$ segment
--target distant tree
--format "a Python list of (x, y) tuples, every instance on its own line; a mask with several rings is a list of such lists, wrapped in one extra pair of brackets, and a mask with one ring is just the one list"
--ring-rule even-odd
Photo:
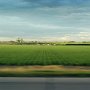
[(24, 42), (23, 38), (21, 38), (21, 44), (25, 43)]
[(19, 38), (16, 40), (17, 44), (23, 44), (24, 41), (23, 38)]

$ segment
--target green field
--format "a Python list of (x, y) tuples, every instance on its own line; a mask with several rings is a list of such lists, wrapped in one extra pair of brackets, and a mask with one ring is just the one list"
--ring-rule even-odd
[(0, 65), (64, 65), (69, 66), (67, 65), (71, 66), (69, 65), (73, 66), (71, 65), (78, 66), (90, 66), (90, 46), (50, 46), (46, 45), (48, 46), (44, 45), (46, 46), (42, 45), (0, 45)]

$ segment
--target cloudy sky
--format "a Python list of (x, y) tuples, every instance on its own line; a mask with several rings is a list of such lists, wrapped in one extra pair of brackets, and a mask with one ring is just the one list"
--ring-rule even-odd
[(73, 40), (86, 41), (84, 40), (90, 41), (90, 0), (0, 0), (0, 40), (14, 40), (19, 37), (21, 37), (28, 40), (47, 40), (64, 41)]

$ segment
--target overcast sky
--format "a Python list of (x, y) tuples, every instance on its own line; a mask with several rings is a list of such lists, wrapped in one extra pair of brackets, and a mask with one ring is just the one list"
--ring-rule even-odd
[(88, 40), (90, 41), (90, 0), (0, 0), (0, 40), (12, 40), (18, 38), (16, 37), (21, 37), (28, 40), (53, 40), (57, 41), (75, 40), (83, 41)]

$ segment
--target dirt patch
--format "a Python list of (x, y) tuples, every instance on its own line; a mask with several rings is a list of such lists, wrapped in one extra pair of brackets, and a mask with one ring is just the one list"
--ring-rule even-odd
[(55, 65), (52, 65), (48, 66), (2, 66), (4, 67), (0, 66), (0, 71), (5, 71), (3, 72), (7, 71), (8, 73), (8, 71), (17, 72), (25, 72), (30, 71), (28, 72), (35, 70), (48, 70), (61, 71), (65, 71), (63, 70), (68, 71), (90, 71), (90, 67), (81, 66), (83, 67), (79, 66), (61, 66), (57, 65), (59, 66)]

